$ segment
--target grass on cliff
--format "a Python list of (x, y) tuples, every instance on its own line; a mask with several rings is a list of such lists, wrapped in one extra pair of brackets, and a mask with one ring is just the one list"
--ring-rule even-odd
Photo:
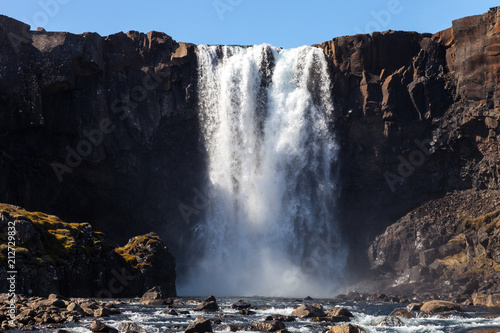
[[(37, 236), (22, 247), (16, 247), (16, 254), (24, 255), (30, 258), (31, 264), (42, 266), (48, 264), (65, 264), (67, 259), (78, 253), (85, 254), (90, 257), (97, 254), (107, 247), (102, 242), (104, 235), (101, 233), (93, 232), (89, 223), (68, 223), (53, 215), (49, 215), (41, 212), (30, 212), (18, 207), (6, 204), (0, 204), (0, 214), (4, 214), (11, 220), (24, 220), (30, 222), (37, 232)], [(6, 262), (7, 246), (2, 246), (0, 249), (0, 261)], [(0, 234), (0, 240), (6, 245), (7, 238), (7, 234)]]

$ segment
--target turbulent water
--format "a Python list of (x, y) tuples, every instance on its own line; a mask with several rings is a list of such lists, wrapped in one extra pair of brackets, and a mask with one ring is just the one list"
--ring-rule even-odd
[(189, 278), (180, 282), (179, 293), (186, 295), (252, 295), (285, 296), (323, 295), (334, 290), (344, 263), (344, 254), (336, 227), (335, 216), (337, 149), (330, 123), (332, 107), (327, 63), (322, 50), (311, 47), (283, 50), (265, 44), (251, 47), (197, 46), (199, 83), (198, 84), (200, 116), (208, 160), (208, 196), (211, 200), (204, 211), (205, 220), (197, 226)]
[[(235, 325), (239, 326), (238, 332), (246, 332), (245, 327), (256, 321), (265, 320), (267, 316), (274, 314), (291, 315), (293, 309), (302, 304), (302, 300), (252, 297), (244, 299), (250, 303), (255, 314), (248, 316), (243, 316), (230, 306), (240, 298), (216, 298), (221, 310), (217, 313), (205, 313), (194, 311), (195, 305), (176, 305), (176, 312), (189, 311), (190, 315), (170, 315), (165, 313), (166, 306), (142, 306), (137, 303), (121, 305), (122, 315), (98, 319), (115, 328), (122, 322), (133, 322), (151, 332), (184, 332), (187, 326), (193, 322), (196, 316), (202, 315), (206, 318), (221, 318), (221, 324), (212, 323), (214, 331), (229, 331), (228, 325)], [(345, 306), (354, 316), (351, 320), (352, 324), (359, 325), (369, 333), (449, 333), (464, 333), (476, 328), (495, 327), (500, 327), (500, 317), (489, 319), (485, 317), (495, 317), (498, 313), (489, 312), (485, 309), (475, 308), (466, 309), (462, 312), (456, 312), (449, 315), (437, 314), (430, 316), (426, 316), (421, 313), (415, 313), (416, 317), (410, 319), (400, 318), (402, 327), (392, 327), (380, 325), (380, 321), (390, 314), (395, 308), (404, 308), (405, 304), (346, 302), (335, 300), (318, 299), (308, 302), (313, 303), (319, 303), (327, 310), (337, 306)], [(306, 318), (297, 318), (295, 322), (284, 322), (287, 330), (293, 333), (321, 333), (337, 323), (318, 323)], [(64, 327), (70, 332), (87, 333), (92, 320), (85, 320), (79, 323), (71, 324)], [(187, 299), (180, 299), (187, 303)]]

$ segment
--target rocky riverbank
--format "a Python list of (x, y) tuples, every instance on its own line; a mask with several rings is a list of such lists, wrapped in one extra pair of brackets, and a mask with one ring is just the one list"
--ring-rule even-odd
[[(470, 308), (451, 302), (436, 300), (424, 302), (401, 303), (384, 305), (383, 301), (395, 299), (384, 298), (379, 295), (370, 295), (365, 298), (370, 301), (360, 307), (359, 294), (348, 296), (358, 301), (346, 301), (344, 296), (329, 300), (315, 300), (308, 298), (303, 300), (265, 299), (253, 298), (235, 301), (227, 298), (217, 299), (212, 296), (204, 300), (187, 298), (177, 299), (165, 297), (160, 287), (156, 287), (144, 294), (141, 299), (113, 300), (70, 298), (52, 294), (48, 298), (16, 296), (16, 328), (25, 331), (53, 330), (61, 333), (77, 331), (106, 332), (161, 332), (166, 331), (196, 333), (219, 331), (236, 331), (285, 332), (299, 330), (309, 332), (379, 332), (417, 329), (421, 325), (431, 329), (435, 325), (441, 328), (440, 332), (456, 332), (455, 328), (461, 327), (460, 332), (469, 332), (476, 328), (499, 325), (498, 314), (489, 313), (476, 308)], [(5, 309), (9, 302), (5, 294), (0, 299), (0, 308)], [(10, 328), (7, 321), (2, 317), (2, 331)], [(374, 317), (369, 315), (374, 309), (378, 309), (378, 315)], [(472, 324), (470, 318), (476, 318)]]

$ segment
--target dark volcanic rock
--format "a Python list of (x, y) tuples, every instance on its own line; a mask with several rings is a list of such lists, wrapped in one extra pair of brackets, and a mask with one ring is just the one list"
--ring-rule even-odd
[[(179, 209), (181, 203), (191, 206), (200, 186), (204, 162), (199, 139), (198, 119), (195, 111), (196, 59), (193, 45), (178, 43), (165, 34), (153, 31), (146, 34), (133, 31), (102, 37), (95, 33), (76, 35), (64, 32), (29, 31), (29, 26), (2, 15), (0, 19), (0, 68), (4, 68), (0, 81), (0, 202), (8, 202), (34, 210), (46, 211), (66, 219), (92, 221), (93, 226), (107, 233), (115, 241), (122, 242), (133, 236), (154, 230), (160, 224), (179, 230), (189, 227)], [(168, 243), (178, 237), (172, 233), (164, 233)]]
[[(0, 204), (0, 232), (6, 244), (9, 225), (21, 226), (21, 232), (15, 235), (17, 247), (16, 254), (16, 265), (19, 275), (16, 286), (16, 292), (50, 297), (36, 303), (36, 307), (48, 307), (63, 308), (80, 314), (84, 312), (101, 317), (116, 312), (109, 309), (98, 309), (97, 304), (71, 304), (67, 298), (51, 293), (55, 293), (78, 297), (134, 297), (142, 294), (154, 284), (160, 284), (168, 288), (166, 295), (175, 296), (175, 260), (157, 235), (151, 234), (134, 238), (124, 248), (117, 248), (105, 238), (104, 234), (97, 232), (87, 223), (67, 223), (55, 216), (37, 212), (30, 212), (15, 206)], [(6, 264), (0, 267), (0, 276), (7, 276), (7, 256), (1, 253), (0, 260)], [(8, 290), (7, 279), (1, 279), (0, 287)]]
[[(432, 291), (441, 294), (452, 294), (463, 301), (479, 290), (486, 290), (490, 293), (500, 293), (500, 285), (498, 284), (500, 263), (500, 208), (497, 203), (500, 202), (500, 190), (468, 190), (451, 193), (443, 198), (432, 200), (423, 204), (402, 218), (398, 222), (391, 226), (373, 242), (369, 250), (369, 257), (374, 271), (388, 279), (388, 284), (392, 285), (396, 282), (401, 285), (392, 289), (396, 291), (407, 289), (412, 292)], [(432, 253), (431, 258), (427, 253)]]
[(204, 318), (200, 316), (198, 316), (193, 323), (189, 325), (185, 331), (185, 333), (198, 333), (213, 332), (210, 320)]
[(172, 300), (171, 299), (167, 299), (167, 295), (160, 286), (156, 286), (146, 292), (142, 297), (140, 301), (140, 304), (145, 305), (161, 305), (172, 304)]
[(286, 328), (284, 324), (280, 321), (275, 320), (273, 321), (260, 321), (252, 323), (248, 328), (248, 330), (252, 331), (267, 332), (275, 332), (280, 330), (284, 330)]
[(239, 300), (239, 301), (231, 305), (231, 308), (238, 310), (240, 310), (247, 309), (251, 307), (251, 304), (248, 303), (243, 300)]
[(195, 308), (198, 311), (212, 312), (220, 310), (219, 309), (219, 307), (214, 296), (210, 296), (204, 301)]
[(408, 319), (416, 317), (412, 314), (412, 313), (405, 309), (395, 309), (390, 315), (390, 316), (397, 317), (406, 318)]
[(94, 320), (91, 325), (89, 329), (93, 332), (101, 332), (118, 333), (118, 330), (106, 325), (103, 323), (97, 320)]
[(377, 323), (377, 326), (400, 327), (405, 325), (403, 323), (398, 317), (395, 317), (389, 316), (384, 318)]
[(147, 333), (147, 330), (133, 323), (120, 323), (117, 328), (118, 328), (119, 332), (124, 333)]

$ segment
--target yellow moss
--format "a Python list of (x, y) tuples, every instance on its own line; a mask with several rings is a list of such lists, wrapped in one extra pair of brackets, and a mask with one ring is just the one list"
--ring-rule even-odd
[(477, 231), (484, 225), (488, 226), (493, 223), (493, 227), (499, 225), (500, 217), (500, 210), (498, 210), (488, 214), (474, 218), (469, 218), (464, 220), (465, 227), (470, 228), (471, 228)]
[(147, 268), (149, 268), (153, 266), (149, 263), (140, 263), (138, 264), (137, 264), (135, 268), (136, 268), (142, 271), (143, 270)]
[(461, 252), (452, 256), (449, 256), (443, 259), (438, 259), (438, 261), (442, 263), (449, 268), (466, 265), (465, 264), (467, 263), (467, 259), (466, 255), (464, 251)]
[(121, 256), (133, 267), (140, 270), (150, 266), (150, 264), (146, 263), (137, 263), (136, 257), (134, 253), (140, 252), (142, 248), (152, 244), (157, 243), (160, 241), (158, 236), (152, 236), (142, 235), (135, 238), (128, 244), (124, 247), (116, 248), (115, 251), (117, 253)]
[[(36, 250), (32, 253), (31, 260), (33, 264), (42, 266), (48, 263), (65, 264), (66, 259), (70, 258), (78, 248), (76, 238), (83, 239), (83, 232), (90, 227), (90, 223), (68, 223), (53, 215), (49, 215), (41, 212), (30, 212), (15, 206), (4, 204), (0, 204), (0, 212), (12, 219), (20, 219), (30, 221), (35, 228), (40, 234), (40, 239), (36, 240), (33, 245)], [(101, 233), (94, 233), (90, 243), (80, 245), (86, 252), (91, 257), (103, 250), (104, 246), (95, 247), (96, 244), (103, 245), (100, 239), (105, 235)]]
[(469, 266), (473, 267), (472, 272), (478, 274), (484, 275), (485, 273), (490, 272), (493, 270), (497, 272), (500, 272), (500, 264), (489, 258), (481, 257), (476, 257), (470, 261)]
[(464, 234), (462, 233), (460, 234), (455, 236), (451, 239), (450, 239), (448, 243), (456, 243), (461, 245), (465, 245), (466, 243), (466, 239)]

